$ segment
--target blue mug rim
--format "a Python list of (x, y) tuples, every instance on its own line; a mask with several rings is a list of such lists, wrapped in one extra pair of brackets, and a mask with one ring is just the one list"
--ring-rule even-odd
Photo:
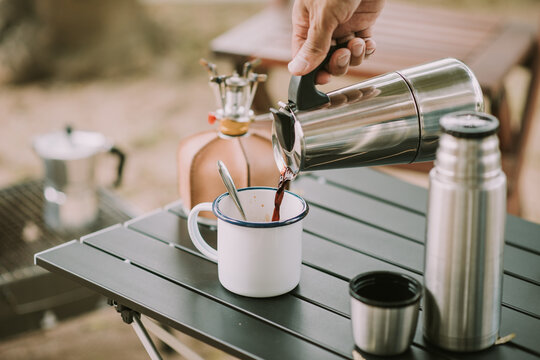
[[(223, 214), (219, 208), (220, 201), (227, 196), (229, 196), (228, 192), (223, 193), (214, 200), (212, 204), (212, 211), (217, 218), (228, 223), (241, 226), (255, 228), (266, 228), (279, 227), (295, 223), (303, 219), (309, 211), (309, 206), (305, 200), (300, 196), (287, 190), (285, 192), (299, 199), (303, 206), (302, 212), (294, 217), (278, 221), (270, 222), (253, 222), (232, 218)], [(253, 190), (270, 190), (275, 192), (278, 189), (270, 187), (257, 186), (255, 187), (247, 187), (238, 189), (238, 192)]]

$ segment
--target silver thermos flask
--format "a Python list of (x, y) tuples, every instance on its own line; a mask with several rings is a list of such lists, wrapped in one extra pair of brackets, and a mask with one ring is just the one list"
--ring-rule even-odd
[(427, 217), (424, 284), (425, 288), (423, 326), (424, 335), (428, 341), (442, 348), (453, 351), (474, 351), (487, 348), (494, 344), (498, 336), (500, 319), (502, 284), (504, 232), (506, 215), (506, 178), (501, 169), (501, 159), (497, 134), (499, 123), (494, 116), (476, 112), (462, 112), (445, 115), (440, 121), (442, 133), (440, 138), (434, 167), (430, 173), (429, 197)]

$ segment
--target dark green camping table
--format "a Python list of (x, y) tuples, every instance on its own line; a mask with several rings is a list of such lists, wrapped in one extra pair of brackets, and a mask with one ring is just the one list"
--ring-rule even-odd
[[(218, 281), (216, 264), (202, 257), (192, 245), (187, 232), (184, 213), (178, 203), (121, 225), (112, 227), (37, 254), (35, 263), (49, 270), (62, 274), (108, 297), (118, 304), (168, 325), (241, 358), (282, 359), (318, 359), (351, 358), (354, 347), (350, 319), (348, 281), (358, 273), (375, 270), (388, 270), (402, 272), (422, 280), (424, 248), (424, 234), (427, 191), (370, 169), (350, 169), (312, 173), (294, 181), (292, 188), (310, 203), (310, 212), (304, 221), (303, 262), (300, 285), (289, 294), (267, 299), (251, 299), (235, 295), (224, 289)], [(511, 342), (477, 353), (457, 354), (445, 352), (426, 343), (422, 336), (421, 317), (413, 346), (399, 359), (540, 359), (540, 226), (509, 215), (507, 219), (504, 254), (504, 280), (501, 335), (517, 334)], [(215, 233), (209, 228), (203, 228), (203, 236), (215, 238)], [(375, 358), (364, 354), (365, 359)]]

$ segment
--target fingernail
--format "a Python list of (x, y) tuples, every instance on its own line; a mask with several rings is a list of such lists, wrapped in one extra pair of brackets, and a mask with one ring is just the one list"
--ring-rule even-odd
[(344, 67), (348, 65), (350, 61), (350, 56), (347, 52), (347, 54), (341, 55), (337, 60), (337, 65), (340, 67)]
[(308, 63), (305, 59), (300, 56), (296, 56), (288, 65), (288, 68), (291, 73), (302, 73), (307, 68), (309, 64)]
[(354, 57), (361, 57), (363, 53), (364, 49), (364, 45), (362, 44), (357, 44), (352, 47), (352, 53)]
[(370, 48), (372, 49), (367, 49), (366, 51), (366, 55), (372, 55), (375, 51), (376, 49), (374, 48)]

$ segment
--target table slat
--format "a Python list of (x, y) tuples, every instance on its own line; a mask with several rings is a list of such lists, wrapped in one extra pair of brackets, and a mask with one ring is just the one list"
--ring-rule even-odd
[[(365, 193), (352, 194), (349, 190), (335, 186), (330, 183), (320, 184), (318, 180), (310, 178), (303, 178), (295, 185), (294, 189), (299, 191), (310, 203), (330, 209), (340, 214), (354, 218), (367, 224), (411, 240), (421, 243), (425, 242), (425, 231), (426, 221), (425, 214), (419, 214), (414, 210), (410, 211), (403, 207), (394, 205), (388, 202), (382, 202)], [(535, 266), (540, 263), (540, 255), (530, 252), (520, 246), (517, 248), (505, 243), (505, 260), (504, 267), (507, 272), (534, 283), (540, 286), (540, 266)], [(540, 227), (538, 227), (538, 237), (540, 242)], [(394, 217), (398, 215), (402, 216), (399, 220)], [(427, 192), (422, 198), (427, 200)], [(377, 223), (372, 220), (378, 218)], [(524, 259), (531, 260), (524, 263)], [(317, 187), (320, 191), (314, 192)], [(397, 215), (396, 211), (402, 212)], [(404, 222), (408, 227), (403, 226)]]
[(36, 263), (48, 270), (68, 274), (77, 281), (105, 295), (134, 310), (150, 316), (157, 320), (242, 358), (286, 359), (295, 354), (298, 358), (313, 359), (334, 359), (343, 358), (281, 330), (265, 322), (218, 303), (133, 265), (86, 245), (76, 241), (37, 255)]
[[(321, 171), (311, 174), (316, 179), (324, 179), (333, 184), (342, 186), (346, 188), (374, 198), (380, 201), (414, 211), (420, 214), (425, 215), (427, 207), (428, 195), (427, 189), (402, 181), (394, 177), (376, 170), (367, 168), (346, 169)], [(515, 216), (508, 214), (507, 217), (505, 236), (506, 243), (535, 253), (540, 255), (540, 224), (530, 222)], [(296, 184), (293, 181), (293, 188)]]
[[(289, 294), (273, 298), (255, 299), (238, 296), (226, 290), (219, 284), (216, 265), (209, 261), (151, 238), (125, 228), (117, 228), (94, 237), (85, 238), (85, 243), (120, 257), (151, 271), (190, 289), (248, 314), (265, 320), (274, 325), (292, 332), (298, 336), (345, 356), (350, 357), (353, 342), (350, 322), (348, 318), (339, 315)], [(333, 295), (347, 297), (347, 292)]]
[[(408, 271), (393, 265), (380, 261), (374, 259), (361, 253), (353, 251), (312, 235), (305, 234), (303, 246), (304, 256), (304, 262), (307, 264), (316, 264), (319, 269), (336, 275), (347, 280), (351, 279), (358, 274), (363, 272), (379, 270), (400, 272), (411, 276), (422, 282), (423, 282), (422, 276), (416, 273)], [(540, 333), (540, 320), (517, 311), (510, 308), (503, 307), (502, 312), (501, 335), (505, 335), (514, 332), (522, 335), (515, 338), (513, 342), (518, 345), (534, 350), (538, 354), (540, 354), (540, 344), (538, 343), (536, 335)], [(320, 302), (332, 303), (332, 306), (340, 307), (340, 304), (333, 303), (332, 297), (327, 297), (325, 300), (319, 299)], [(520, 291), (517, 289), (507, 288), (503, 286), (503, 292), (510, 291)], [(350, 315), (349, 309), (344, 307), (339, 308)]]
[[(164, 211), (141, 217), (127, 223), (127, 227), (149, 236), (168, 243), (177, 245), (183, 248), (199, 254), (199, 252), (192, 243), (188, 232), (186, 218), (177, 214), (184, 214), (180, 208), (170, 211)], [(216, 248), (217, 240), (216, 232), (212, 230), (207, 225), (199, 225), (199, 229), (201, 234), (211, 247)], [(173, 212), (178, 210), (178, 213)]]
[[(382, 261), (308, 233), (304, 233), (303, 240), (303, 262), (314, 269), (303, 266), (301, 285), (291, 293), (294, 295), (324, 307), (329, 308), (336, 312), (350, 316), (348, 297), (344, 294), (348, 294), (348, 280), (357, 274), (363, 272), (377, 270), (388, 270), (406, 273), (422, 281), (421, 271), (412, 272), (387, 262)], [(182, 223), (170, 217), (171, 214), (161, 213), (130, 224), (132, 228), (147, 229), (155, 238), (160, 231), (154, 226), (159, 224), (164, 228), (169, 228), (173, 223), (182, 228)], [(540, 331), (540, 320), (527, 316), (519, 326), (512, 331), (527, 332)], [(527, 339), (521, 337), (514, 342), (525, 347), (529, 347), (540, 353), (540, 348), (536, 341), (524, 343)], [(517, 314), (522, 315), (511, 309), (504, 309), (502, 313)], [(421, 341), (421, 333), (415, 339), (419, 345)], [(523, 291), (512, 287), (508, 287), (510, 291)], [(344, 227), (340, 224), (336, 224), (336, 229)], [(169, 236), (168, 240), (179, 241)], [(335, 278), (326, 274), (333, 275), (339, 277)], [(163, 224), (170, 221), (169, 225)]]
[[(304, 219), (304, 230), (308, 232), (387, 262), (418, 274), (422, 274), (424, 266), (424, 250), (421, 244), (394, 236), (376, 228), (371, 228), (365, 224), (310, 204), (310, 214)], [(503, 278), (504, 285), (503, 298), (503, 304), (540, 318), (540, 302), (535, 300), (540, 299), (540, 286), (504, 273)], [(329, 223), (333, 224), (330, 228)]]
[[(319, 237), (324, 238), (373, 258), (385, 262), (396, 270), (418, 275), (420, 280), (424, 265), (424, 252), (423, 245), (408, 240), (335, 213), (312, 205), (309, 214), (304, 220), (304, 230)], [(184, 219), (170, 213), (159, 213), (132, 223), (129, 226), (150, 236), (172, 243), (177, 243), (186, 248), (198, 253), (190, 240)], [(503, 276), (504, 287), (503, 296), (503, 304), (540, 318), (540, 302), (534, 300), (540, 298), (540, 287), (532, 283), (513, 276), (511, 272)], [(533, 273), (538, 267), (536, 262), (521, 265), (530, 268)], [(207, 230), (205, 237), (215, 242), (215, 234)], [(511, 257), (516, 255), (516, 251), (511, 251), (507, 256)], [(513, 259), (519, 266), (521, 262), (519, 257)], [(338, 257), (337, 262), (348, 264)], [(505, 268), (508, 268), (508, 259), (505, 258)], [(311, 250), (304, 246), (304, 252)], [(326, 224), (332, 223), (331, 228)], [(318, 263), (311, 261), (313, 265)]]

